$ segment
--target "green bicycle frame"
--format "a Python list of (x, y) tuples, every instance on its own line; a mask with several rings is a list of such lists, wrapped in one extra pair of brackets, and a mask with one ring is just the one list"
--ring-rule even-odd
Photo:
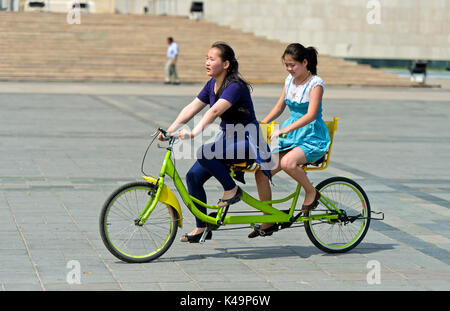
[[(292, 221), (293, 215), (298, 199), (301, 188), (300, 184), (297, 185), (295, 192), (284, 198), (275, 200), (265, 201), (260, 201), (242, 190), (242, 194), (241, 201), (254, 208), (268, 215), (225, 216), (222, 223), (222, 217), (225, 207), (221, 207), (207, 204), (190, 195), (189, 194), (180, 177), (171, 159), (172, 148), (168, 147), (156, 186), (156, 190), (138, 217), (140, 225), (144, 223), (155, 208), (164, 185), (164, 179), (166, 175), (172, 179), (179, 193), (185, 204), (194, 216), (204, 222), (214, 225), (241, 224), (266, 223), (284, 223)], [(320, 199), (321, 203), (331, 211), (331, 213), (318, 214), (307, 217), (303, 216), (297, 218), (294, 222), (301, 222), (313, 220), (336, 220), (341, 212), (332, 202), (322, 195)], [(288, 214), (271, 206), (271, 204), (277, 204), (286, 202), (292, 199), (293, 200)], [(209, 209), (216, 209), (218, 214), (214, 217), (209, 216), (200, 211), (194, 203)]]

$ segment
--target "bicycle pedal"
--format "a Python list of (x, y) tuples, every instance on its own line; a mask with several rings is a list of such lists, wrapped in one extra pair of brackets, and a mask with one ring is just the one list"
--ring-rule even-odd
[(250, 227), (255, 230), (259, 232), (261, 231), (261, 225), (259, 224), (250, 224)]
[(264, 232), (261, 228), (261, 224), (250, 224), (250, 227), (256, 231), (260, 235), (264, 234)]

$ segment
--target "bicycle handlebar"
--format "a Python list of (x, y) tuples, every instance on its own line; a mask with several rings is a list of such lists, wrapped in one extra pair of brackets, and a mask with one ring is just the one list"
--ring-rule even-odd
[(177, 138), (179, 134), (173, 133), (168, 132), (161, 128), (158, 128), (158, 131), (160, 131), (162, 135), (162, 138), (166, 140), (168, 140), (172, 138)]

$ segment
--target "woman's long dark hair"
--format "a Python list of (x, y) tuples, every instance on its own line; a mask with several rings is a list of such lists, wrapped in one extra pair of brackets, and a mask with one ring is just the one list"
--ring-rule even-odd
[(306, 48), (299, 43), (293, 43), (288, 45), (284, 52), (282, 56), (282, 60), (284, 60), (285, 55), (290, 55), (295, 61), (302, 62), (305, 58), (308, 61), (307, 68), (313, 75), (317, 75), (317, 65), (318, 63), (317, 58), (318, 52), (314, 47), (310, 47)]
[(234, 52), (232, 48), (227, 44), (223, 42), (216, 42), (210, 47), (219, 49), (220, 53), (221, 60), (224, 62), (228, 60), (230, 64), (227, 70), (227, 73), (225, 78), (217, 92), (215, 98), (215, 102), (219, 99), (227, 85), (233, 81), (242, 83), (247, 86), (251, 91), (252, 89), (251, 85), (248, 82), (244, 80), (239, 72), (239, 65)]

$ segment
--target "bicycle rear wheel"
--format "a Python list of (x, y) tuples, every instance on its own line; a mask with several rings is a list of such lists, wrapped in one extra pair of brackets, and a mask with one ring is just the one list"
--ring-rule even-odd
[(107, 249), (116, 257), (126, 262), (137, 263), (148, 262), (157, 258), (166, 252), (173, 242), (177, 232), (178, 226), (178, 215), (175, 209), (171, 206), (158, 202), (155, 208), (145, 224), (139, 225), (136, 219), (149, 200), (152, 200), (151, 194), (153, 193), (154, 185), (146, 182), (134, 182), (125, 185), (116, 190), (106, 201), (102, 209), (100, 217), (100, 231), (102, 239)]
[[(366, 194), (362, 188), (353, 180), (343, 177), (332, 177), (321, 182), (317, 185), (316, 189), (335, 205), (342, 213), (337, 220), (313, 220), (305, 222), (305, 229), (309, 238), (315, 246), (324, 251), (330, 253), (341, 253), (346, 252), (354, 248), (362, 241), (368, 230), (370, 222), (370, 205)], [(320, 212), (320, 204), (318, 210), (313, 210), (309, 212), (308, 216), (323, 213), (323, 208)]]

